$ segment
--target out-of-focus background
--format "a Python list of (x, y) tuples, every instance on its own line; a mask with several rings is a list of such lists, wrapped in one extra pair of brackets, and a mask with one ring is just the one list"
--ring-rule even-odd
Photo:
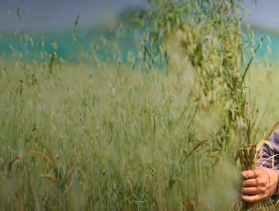
[[(77, 40), (76, 45), (83, 46), (83, 50), (89, 50), (90, 43), (101, 35), (108, 35), (118, 24), (118, 20), (125, 16), (128, 12), (146, 9), (148, 4), (147, 0), (119, 0), (115, 1), (111, 0), (62, 0), (58, 1), (54, 0), (43, 1), (31, 0), (26, 0), (18, 1), (0, 1), (0, 29), (2, 32), (2, 37), (0, 45), (0, 53), (10, 54), (12, 50), (17, 50), (22, 51), (23, 47), (15, 35), (26, 32), (32, 38), (34, 43), (39, 42), (43, 39), (45, 44), (45, 49), (50, 53), (52, 48), (51, 44), (55, 42), (59, 44), (57, 51), (58, 55), (63, 58), (67, 58), (71, 51), (76, 53), (76, 47), (73, 47), (72, 41), (72, 31), (77, 20), (78, 22), (76, 36)], [(258, 42), (264, 34), (268, 34), (271, 39), (271, 51), (270, 58), (275, 58), (279, 51), (279, 37), (277, 31), (279, 31), (279, 22), (278, 13), (275, 9), (279, 7), (279, 2), (275, 0), (261, 0), (256, 3), (251, 0), (247, 0), (241, 2), (245, 8), (251, 12), (250, 16), (247, 13), (244, 17), (251, 25), (255, 32), (255, 42)], [(123, 49), (127, 48), (127, 51), (137, 48), (134, 38), (127, 38), (122, 48)], [(258, 51), (258, 55), (263, 56), (266, 50), (267, 41), (264, 41), (262, 50)]]
[[(0, 1), (0, 28), (4, 31), (13, 31), (14, 29), (21, 30), (40, 30), (40, 31), (65, 29), (72, 27), (78, 15), (80, 14), (79, 24), (83, 27), (91, 27), (109, 20), (109, 19), (113, 20), (123, 13), (134, 10), (146, 8), (147, 4), (147, 0), (79, 0), (50, 0), (46, 1), (40, 0), (6, 1)], [(251, 15), (246, 17), (250, 23), (256, 26), (275, 30), (279, 29), (279, 23), (278, 12), (279, 2), (275, 0), (259, 0), (256, 4), (251, 0), (243, 0), (242, 3), (244, 7), (251, 11)]]
[(279, 2), (275, 0), (258, 0), (256, 4), (253, 1), (249, 0), (244, 0), (242, 4), (245, 8), (251, 12), (251, 15), (245, 17), (252, 25), (265, 29), (268, 29), (276, 31), (279, 31), (279, 23), (278, 12)]
[[(25, 0), (21, 1), (0, 1), (0, 26), (3, 31), (11, 31), (15, 29), (22, 30), (43, 31), (52, 30), (56, 30), (72, 28), (77, 17), (80, 13), (79, 25), (82, 27), (93, 27), (106, 21), (113, 20), (123, 13), (128, 11), (141, 9), (146, 7), (147, 1), (143, 0), (116, 0), (118, 1), (110, 0), (79, 0), (81, 1), (73, 0), (50, 0), (46, 1), (40, 0), (39, 1), (33, 0)], [(19, 21), (17, 13), (18, 8), (21, 17)]]

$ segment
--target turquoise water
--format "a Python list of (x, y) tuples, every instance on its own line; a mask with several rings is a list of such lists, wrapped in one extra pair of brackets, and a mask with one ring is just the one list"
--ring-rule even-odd
[[(266, 35), (270, 38), (265, 37), (256, 55), (258, 58), (262, 58), (266, 57), (272, 61), (276, 61), (279, 55), (279, 35), (277, 32), (273, 32), (268, 30), (262, 29), (255, 29), (254, 31), (253, 29), (255, 40), (255, 45), (258, 45), (260, 42), (261, 38)], [(269, 47), (269, 51), (268, 49)]]
[[(92, 56), (96, 54), (101, 61), (111, 62), (120, 59), (124, 62), (128, 62), (132, 54), (136, 59), (141, 46), (141, 41), (140, 37), (144, 29), (127, 26), (123, 32), (118, 29), (110, 29), (102, 27), (88, 28), (82, 28), (78, 30), (75, 36), (77, 41), (73, 41), (73, 35), (72, 30), (65, 30), (49, 32), (25, 33), (2, 33), (2, 36), (0, 44), (0, 54), (5, 55), (6, 58), (12, 60), (17, 59), (17, 52), (21, 52), (23, 60), (32, 61), (49, 61), (49, 57), (42, 56), (44, 51), (45, 51), (49, 54), (56, 52), (58, 56), (70, 62), (78, 62), (92, 58)], [(267, 57), (271, 60), (276, 60), (279, 53), (279, 34), (268, 32), (262, 29), (254, 30), (255, 36), (255, 46), (259, 43), (261, 38), (266, 34), (268, 34), (270, 38), (270, 43), (268, 39), (264, 39), (261, 47), (256, 54), (258, 58), (264, 58), (267, 54), (267, 47), (269, 44), (271, 52)], [(53, 47), (55, 42), (57, 45), (57, 49)]]
[[(121, 31), (118, 29), (108, 29), (100, 27), (93, 28), (80, 28), (74, 36), (72, 30), (68, 30), (47, 32), (25, 33), (2, 33), (2, 36), (0, 44), (0, 54), (4, 55), (12, 60), (17, 58), (17, 52), (21, 52), (23, 60), (32, 61), (32, 60), (39, 61), (50, 59), (43, 56), (43, 52), (47, 52), (49, 54), (55, 53), (60, 57), (70, 62), (77, 62), (84, 57), (89, 57), (95, 53), (98, 57), (98, 58), (104, 61), (111, 61), (121, 59), (125, 62), (128, 61), (128, 53), (133, 53), (136, 58), (140, 48), (140, 36), (142, 33), (142, 29), (134, 29), (132, 30), (128, 29)], [(53, 48), (55, 44), (58, 48)]]

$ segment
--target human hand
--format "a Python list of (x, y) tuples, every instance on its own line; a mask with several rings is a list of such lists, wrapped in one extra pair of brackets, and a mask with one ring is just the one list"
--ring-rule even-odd
[(276, 170), (268, 168), (259, 167), (253, 170), (243, 171), (242, 174), (246, 176), (247, 179), (243, 181), (242, 188), (242, 198), (243, 200), (251, 203), (252, 202), (256, 202), (270, 197), (277, 193), (278, 177), (278, 173)]

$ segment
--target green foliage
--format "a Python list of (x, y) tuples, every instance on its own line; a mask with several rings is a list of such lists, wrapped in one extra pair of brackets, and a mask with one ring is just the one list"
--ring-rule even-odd
[[(255, 54), (260, 44), (254, 47), (252, 39), (244, 42), (242, 28), (245, 23), (240, 15), (246, 11), (236, 1), (180, 0), (149, 0), (150, 10), (133, 13), (129, 17), (133, 23), (140, 23), (146, 30), (141, 39), (141, 49), (136, 56), (130, 51), (127, 55), (128, 65), (119, 57), (118, 46), (120, 37), (126, 32), (122, 23), (112, 43), (104, 37), (92, 44), (92, 56), (84, 56), (97, 66), (88, 68), (81, 63), (75, 65), (69, 64), (57, 56), (58, 43), (52, 43), (53, 53), (42, 52), (42, 62), (23, 63), (19, 51), (15, 64), (0, 62), (0, 207), (4, 210), (30, 209), (59, 210), (231, 210), (238, 198), (238, 193), (234, 184), (240, 184), (238, 171), (252, 167), (254, 148), (258, 133), (263, 134), (264, 130), (256, 120), (257, 113), (252, 110), (255, 106), (248, 97), (246, 83), (254, 56), (248, 53), (252, 50)], [(113, 50), (112, 56), (118, 62), (111, 66), (100, 61), (96, 53), (100, 46)], [(20, 35), (21, 39), (34, 46), (33, 40), (27, 35)], [(74, 25), (72, 37), (75, 42), (79, 16)]]
[[(249, 40), (244, 43), (243, 38), (242, 27), (245, 23), (241, 16), (246, 12), (241, 4), (232, 0), (208, 1), (204, 0), (196, 1), (173, 1), (155, 0), (149, 2), (151, 9), (145, 12), (136, 13), (131, 16), (143, 24), (147, 27), (147, 32), (143, 35), (142, 50), (143, 54), (142, 59), (148, 69), (159, 68), (156, 65), (159, 61), (171, 71), (183, 72), (192, 69), (196, 81), (195, 85), (192, 89), (193, 95), (201, 108), (205, 110), (209, 110), (216, 105), (225, 108), (225, 112), (221, 113), (224, 124), (214, 139), (217, 139), (216, 143), (219, 151), (223, 151), (224, 143), (229, 139), (231, 130), (238, 131), (238, 127), (241, 122), (248, 126), (252, 120), (246, 110), (248, 104), (245, 93), (245, 78), (248, 71), (254, 55), (250, 60), (248, 52), (252, 48), (255, 53), (259, 46), (254, 50), (252, 44), (253, 40)], [(248, 131), (245, 138), (245, 145), (251, 145)], [(186, 64), (186, 67), (177, 67), (177, 64)]]

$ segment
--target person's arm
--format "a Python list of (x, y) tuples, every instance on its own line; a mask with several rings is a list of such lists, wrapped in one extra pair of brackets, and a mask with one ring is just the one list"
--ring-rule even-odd
[(267, 144), (264, 145), (261, 157), (258, 160), (256, 169), (247, 171), (243, 171), (243, 174), (248, 178), (243, 182), (242, 193), (242, 199), (248, 202), (254, 202), (262, 200), (270, 197), (278, 193), (278, 189), (279, 175), (277, 169), (279, 169), (279, 130), (277, 130), (269, 137), (268, 141), (269, 145)]
[(257, 166), (260, 167), (264, 167), (268, 168), (279, 169), (279, 130), (277, 130), (267, 139), (268, 144), (263, 145), (263, 149), (261, 154), (257, 161)]

